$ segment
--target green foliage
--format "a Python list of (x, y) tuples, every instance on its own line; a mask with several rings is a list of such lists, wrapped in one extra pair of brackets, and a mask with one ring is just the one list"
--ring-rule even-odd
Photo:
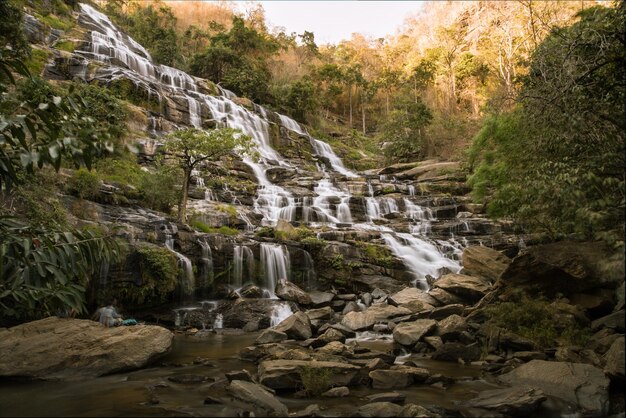
[(2, 60), (27, 59), (30, 54), (30, 47), (22, 28), (23, 16), (22, 9), (17, 1), (13, 0), (0, 1), (0, 15), (2, 18), (0, 21), (0, 48), (2, 48)]
[(125, 287), (120, 293), (126, 300), (140, 304), (147, 302), (161, 302), (165, 300), (167, 296), (173, 292), (176, 288), (178, 272), (177, 259), (173, 253), (165, 248), (145, 245), (137, 248), (141, 279), (141, 285), (132, 284), (130, 287)]
[(531, 340), (543, 348), (552, 347), (559, 341), (562, 345), (584, 345), (592, 333), (589, 328), (578, 322), (563, 322), (561, 315), (555, 304), (540, 298), (529, 299), (525, 295), (516, 300), (489, 306), (484, 311), (489, 320), (494, 324)]
[(41, 318), (52, 314), (59, 310), (72, 309), (79, 313), (85, 312), (85, 287), (92, 276), (99, 272), (100, 263), (118, 261), (119, 249), (116, 241), (111, 237), (102, 236), (95, 230), (77, 230), (67, 229), (65, 233), (27, 225), (15, 219), (0, 217), (0, 234), (3, 238), (0, 244), (0, 317), (23, 320)]
[(96, 172), (87, 170), (81, 168), (81, 169), (75, 171), (68, 181), (67, 186), (68, 191), (82, 199), (93, 200), (99, 190), (101, 182)]
[(73, 19), (64, 18), (53, 14), (44, 15), (36, 14), (36, 17), (48, 26), (54, 29), (65, 31), (69, 30), (73, 27), (75, 23), (74, 23)]
[(300, 377), (305, 390), (311, 396), (317, 396), (331, 388), (331, 378), (333, 374), (332, 369), (328, 368), (304, 366), (299, 369)]
[(394, 259), (389, 249), (386, 247), (358, 242), (357, 245), (363, 249), (366, 258), (369, 263), (385, 267), (392, 267)]
[(45, 51), (40, 49), (35, 48), (31, 50), (30, 57), (24, 61), (25, 65), (30, 73), (35, 75), (39, 75), (42, 73), (45, 66), (49, 58), (49, 54)]
[[(39, 93), (20, 103), (12, 113), (0, 113), (0, 188), (10, 188), (11, 184), (19, 182), (17, 171), (20, 167), (30, 172), (48, 165), (58, 170), (64, 158), (78, 167), (85, 165), (89, 168), (96, 157), (106, 152), (113, 151), (113, 144), (107, 140), (111, 137), (108, 132), (99, 130), (95, 120), (85, 114), (89, 112), (87, 103), (80, 97), (61, 98), (53, 88), (43, 88)], [(0, 54), (0, 109), (5, 109), (9, 99), (5, 92), (16, 83), (12, 72), (16, 72), (27, 78), (26, 85), (43, 86), (47, 83), (32, 79), (27, 69), (21, 61), (6, 57), (4, 49)], [(69, 96), (75, 90), (70, 85)]]
[(64, 40), (57, 42), (54, 46), (56, 49), (68, 52), (73, 52), (76, 48), (76, 46), (75, 42), (68, 40)]
[(474, 172), (470, 179), (476, 199), (488, 199), (490, 213), (495, 216), (511, 216), (529, 229), (548, 232), (554, 239), (569, 233), (583, 239), (601, 239), (618, 248), (624, 248), (624, 210), (625, 206), (624, 147), (626, 86), (623, 81), (626, 77), (626, 53), (623, 45), (624, 3), (615, 8), (593, 7), (580, 14), (580, 21), (569, 27), (553, 31), (533, 53), (529, 76), (525, 77), (518, 107), (512, 113), (491, 117), (474, 140), (469, 159)]
[(21, 187), (12, 190), (11, 197), (12, 200), (11, 211), (7, 213), (27, 221), (31, 226), (55, 229), (68, 227), (67, 215), (67, 211), (56, 196), (56, 191), (60, 188), (54, 183), (60, 180), (52, 170), (42, 170), (32, 175), (26, 176)]
[(310, 252), (314, 258), (324, 249), (328, 242), (323, 239), (318, 238), (314, 236), (310, 236), (304, 238), (300, 241), (306, 251)]
[(237, 236), (240, 232), (239, 230), (226, 226), (222, 226), (218, 228), (210, 226), (198, 219), (193, 219), (190, 223), (192, 227), (201, 232), (208, 233), (215, 233), (228, 236)]
[(429, 124), (432, 119), (431, 111), (420, 101), (415, 102), (410, 101), (404, 103), (389, 114), (388, 118), (381, 128), (381, 140), (384, 144), (383, 152), (388, 162), (404, 162), (416, 160), (423, 156), (423, 151), (425, 140), (425, 127)]

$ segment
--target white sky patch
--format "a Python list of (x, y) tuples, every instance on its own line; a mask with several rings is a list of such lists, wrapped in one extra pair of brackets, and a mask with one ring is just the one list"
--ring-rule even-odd
[(275, 0), (273, 1), (259, 1), (263, 5), (268, 26), (284, 27), (287, 33), (295, 32), (301, 35), (305, 30), (315, 33), (316, 44), (332, 43), (337, 44), (342, 40), (351, 38), (351, 34), (356, 32), (376, 38), (382, 38), (386, 35), (393, 35), (403, 23), (406, 16), (419, 11), (422, 1), (299, 1)]

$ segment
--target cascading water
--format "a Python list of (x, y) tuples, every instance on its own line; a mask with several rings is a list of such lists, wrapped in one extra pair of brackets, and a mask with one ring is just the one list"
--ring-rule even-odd
[(201, 269), (201, 280), (206, 283), (208, 281), (213, 279), (214, 275), (212, 254), (210, 246), (205, 240), (198, 240), (198, 243), (201, 247), (202, 252), (201, 255), (202, 266)]
[(244, 272), (248, 280), (253, 280), (254, 276), (255, 268), (254, 254), (250, 248), (245, 246), (235, 246), (233, 250), (233, 272), (231, 278), (230, 285), (233, 289), (238, 290), (243, 286), (244, 280)]
[(279, 279), (284, 279), (289, 280), (290, 265), (289, 254), (285, 246), (274, 244), (263, 243), (260, 248), (261, 254), (260, 260), (261, 264), (261, 270), (263, 271), (265, 281), (263, 286), (269, 295), (270, 298), (275, 298), (275, 287)]
[(442, 268), (447, 268), (454, 273), (458, 273), (461, 269), (460, 263), (445, 256), (440, 249), (431, 243), (407, 233), (400, 233), (395, 236), (391, 234), (383, 234), (382, 236), (394, 255), (401, 259), (415, 277), (415, 286), (419, 287), (424, 290), (427, 290), (429, 286), (425, 279), (427, 275), (438, 277)]
[(166, 248), (175, 254), (178, 259), (178, 263), (180, 268), (181, 268), (183, 281), (183, 293), (191, 293), (195, 287), (195, 283), (192, 263), (190, 259), (184, 255), (176, 251), (174, 248), (175, 241), (174, 240), (173, 235), (176, 231), (171, 230), (166, 226), (163, 231), (165, 235), (165, 244)]
[(274, 305), (270, 317), (270, 327), (274, 327), (293, 314), (293, 312), (289, 304), (284, 302)]

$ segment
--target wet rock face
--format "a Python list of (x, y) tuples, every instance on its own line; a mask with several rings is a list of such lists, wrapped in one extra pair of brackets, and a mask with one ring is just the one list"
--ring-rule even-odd
[[(3, 354), (0, 359), (0, 376), (16, 376), (46, 379), (91, 378), (125, 370), (140, 369), (159, 357), (169, 352), (173, 338), (172, 332), (160, 326), (139, 325), (106, 328), (96, 321), (50, 317), (45, 319), (24, 324), (12, 328), (0, 330), (0, 350)], [(29, 347), (26, 350), (17, 347)]]

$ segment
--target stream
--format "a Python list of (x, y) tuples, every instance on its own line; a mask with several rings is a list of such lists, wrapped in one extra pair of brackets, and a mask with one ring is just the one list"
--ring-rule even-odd
[[(200, 333), (195, 336), (176, 334), (171, 353), (159, 360), (151, 368), (79, 381), (25, 381), (5, 380), (0, 382), (0, 416), (166, 416), (236, 416), (240, 409), (221, 404), (204, 405), (204, 400), (208, 395), (220, 397), (220, 381), (225, 381), (224, 373), (245, 369), (256, 374), (256, 364), (238, 359), (238, 352), (245, 347), (253, 344), (259, 333), (242, 333), (231, 330), (222, 330), (217, 333), (211, 332)], [(480, 367), (422, 359), (414, 355), (409, 358), (419, 367), (425, 367), (433, 374), (438, 373), (458, 381), (447, 388), (436, 385), (415, 385), (395, 391), (406, 395), (406, 403), (414, 403), (429, 408), (449, 410), (460, 408), (464, 401), (472, 398), (477, 393), (495, 386), (479, 378)], [(277, 398), (293, 412), (302, 410), (311, 404), (318, 404), (324, 414), (331, 416), (351, 416), (356, 408), (365, 403), (363, 397), (389, 390), (377, 390), (364, 386), (350, 387), (350, 395), (344, 398), (326, 398), (322, 397), (296, 398), (292, 392), (279, 394)], [(183, 375), (201, 375), (210, 378), (205, 383), (174, 383), (167, 378)], [(351, 343), (382, 351), (391, 351), (391, 341), (355, 341)]]

